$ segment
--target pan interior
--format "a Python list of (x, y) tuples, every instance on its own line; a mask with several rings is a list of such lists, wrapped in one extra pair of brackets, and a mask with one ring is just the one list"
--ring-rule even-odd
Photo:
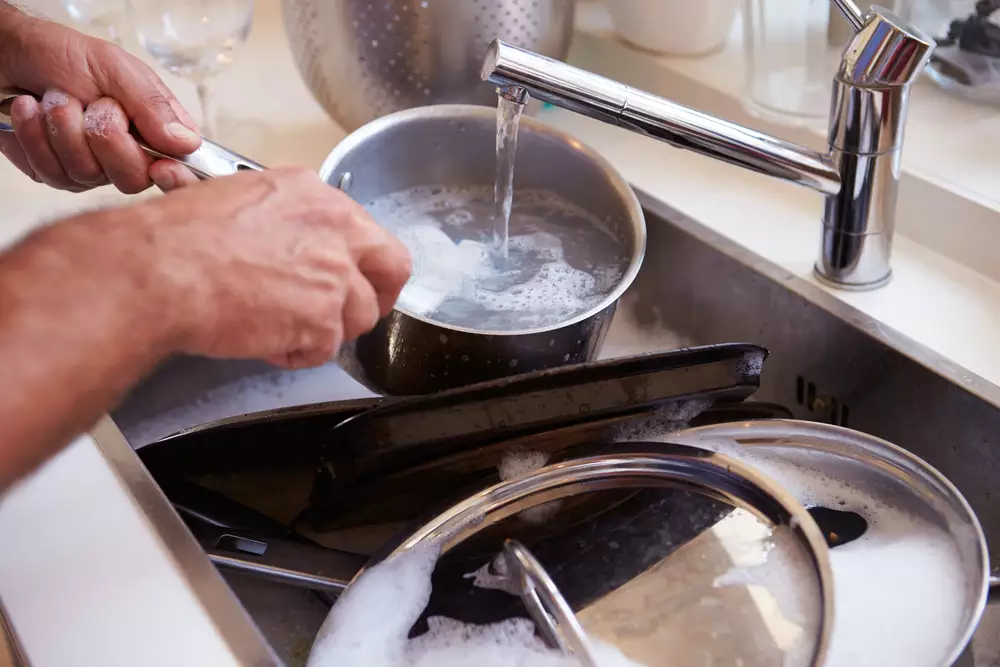
[[(637, 273), (645, 248), (645, 221), (633, 191), (609, 163), (580, 142), (528, 117), (522, 119), (517, 146), (510, 256), (506, 262), (482, 259), (482, 248), (492, 237), (493, 198), (496, 168), (496, 109), (466, 105), (440, 105), (401, 112), (372, 123), (344, 140), (323, 166), (322, 175), (332, 184), (348, 182), (347, 193), (367, 207), (378, 222), (395, 231), (410, 248), (415, 261), (414, 276), (396, 307), (402, 313), (456, 330), (499, 335), (547, 331), (580, 321), (615, 302)], [(452, 278), (473, 266), (489, 274), (472, 280), (474, 294), (452, 294), (443, 305), (437, 303), (445, 287), (458, 287)]]

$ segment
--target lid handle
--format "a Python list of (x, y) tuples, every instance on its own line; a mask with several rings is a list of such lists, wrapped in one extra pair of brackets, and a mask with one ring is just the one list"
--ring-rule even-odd
[(589, 641), (572, 610), (540, 563), (519, 541), (509, 539), (505, 541), (502, 554), (504, 561), (506, 578), (513, 585), (511, 589), (520, 595), (536, 624), (545, 636), (550, 645), (574, 656), (585, 667), (598, 667)]

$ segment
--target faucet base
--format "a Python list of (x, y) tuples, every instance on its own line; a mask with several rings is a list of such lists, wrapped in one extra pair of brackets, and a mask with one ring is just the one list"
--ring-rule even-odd
[(813, 276), (821, 283), (832, 288), (844, 291), (858, 292), (862, 292), (875, 290), (885, 286), (892, 280), (893, 275), (891, 270), (883, 277), (873, 281), (861, 283), (851, 283), (839, 281), (824, 274), (819, 263), (813, 266)]

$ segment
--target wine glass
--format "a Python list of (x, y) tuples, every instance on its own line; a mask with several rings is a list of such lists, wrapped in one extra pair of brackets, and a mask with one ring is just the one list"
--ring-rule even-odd
[(144, 49), (167, 70), (196, 84), (202, 112), (202, 131), (207, 138), (214, 139), (216, 132), (211, 83), (215, 76), (232, 61), (235, 50), (247, 40), (252, 24), (254, 0), (128, 0), (128, 17)]
[(100, 29), (110, 41), (121, 46), (120, 24), (125, 12), (125, 0), (61, 0), (63, 7), (75, 22)]

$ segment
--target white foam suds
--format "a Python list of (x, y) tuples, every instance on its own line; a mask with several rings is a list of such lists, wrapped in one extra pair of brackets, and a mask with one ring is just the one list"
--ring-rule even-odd
[[(431, 575), (438, 555), (433, 549), (421, 549), (391, 558), (363, 573), (337, 601), (320, 630), (309, 657), (308, 667), (503, 667), (577, 667), (579, 663), (569, 656), (547, 647), (535, 634), (533, 624), (525, 619), (512, 619), (491, 625), (477, 626), (439, 617), (428, 618), (428, 632), (413, 639), (407, 639), (409, 631), (429, 602), (431, 591)], [(600, 667), (639, 667), (612, 646), (591, 637), (591, 643)]]
[(487, 248), (482, 244), (465, 240), (456, 245), (447, 234), (434, 224), (413, 224), (397, 230), (396, 234), (410, 252), (413, 265), (412, 276), (399, 300), (399, 305), (416, 314), (424, 316), (432, 315), (444, 301), (460, 291), (465, 280), (469, 277), (474, 277), (484, 270), (488, 257)]
[(99, 100), (86, 109), (84, 113), (83, 126), (86, 134), (93, 137), (107, 137), (111, 132), (119, 119), (119, 115), (118, 110), (114, 103), (103, 100)]
[(669, 440), (707, 448), (741, 460), (776, 481), (806, 506), (818, 505), (862, 515), (870, 527), (858, 540), (831, 549), (830, 556), (834, 578), (835, 620), (826, 667), (884, 667), (891, 664), (912, 667), (941, 667), (964, 627), (969, 602), (962, 558), (950, 533), (940, 525), (882, 501), (850, 480), (851, 461), (841, 459), (845, 467), (835, 471), (829, 467), (830, 454), (822, 454), (825, 465), (810, 465), (809, 452), (778, 447), (744, 446), (734, 440), (707, 435), (688, 437), (670, 436)]
[(822, 616), (819, 581), (809, 555), (789, 528), (780, 526), (772, 530), (747, 511), (737, 509), (713, 527), (712, 532), (716, 535), (732, 562), (732, 568), (714, 581), (715, 587), (738, 586), (745, 587), (748, 595), (753, 601), (770, 637), (785, 656), (785, 665), (805, 665), (814, 650)]
[(308, 661), (309, 667), (401, 667), (407, 664), (408, 633), (431, 598), (431, 577), (438, 555), (437, 550), (425, 548), (387, 559), (364, 573), (354, 581), (335, 603), (319, 631)]
[(615, 434), (613, 439), (618, 442), (642, 442), (653, 433), (660, 438), (688, 428), (690, 421), (712, 406), (712, 401), (707, 399), (690, 399), (688, 400), (674, 401), (657, 407), (652, 414), (643, 414), (634, 419), (623, 421), (615, 427)]
[(51, 89), (46, 91), (42, 98), (42, 109), (47, 114), (57, 108), (65, 106), (69, 103), (69, 97), (65, 92), (55, 89)]
[(549, 455), (543, 452), (512, 450), (505, 453), (498, 467), (499, 474), (501, 481), (507, 481), (528, 474), (545, 466), (548, 461)]
[[(507, 481), (533, 472), (545, 466), (549, 458), (545, 452), (510, 450), (505, 453), (498, 467), (499, 476), (501, 481)], [(529, 524), (542, 524), (554, 517), (563, 504), (561, 500), (556, 500), (523, 510), (516, 516)]]
[(519, 192), (511, 213), (507, 258), (498, 257), (490, 250), (494, 240), (494, 193), (486, 188), (417, 188), (382, 196), (365, 204), (367, 209), (380, 224), (393, 232), (409, 248), (413, 261), (413, 272), (398, 301), (399, 308), (455, 326), (506, 331), (531, 329), (558, 324), (598, 306), (619, 283), (629, 260), (626, 246), (592, 215), (552, 194), (540, 191)]

